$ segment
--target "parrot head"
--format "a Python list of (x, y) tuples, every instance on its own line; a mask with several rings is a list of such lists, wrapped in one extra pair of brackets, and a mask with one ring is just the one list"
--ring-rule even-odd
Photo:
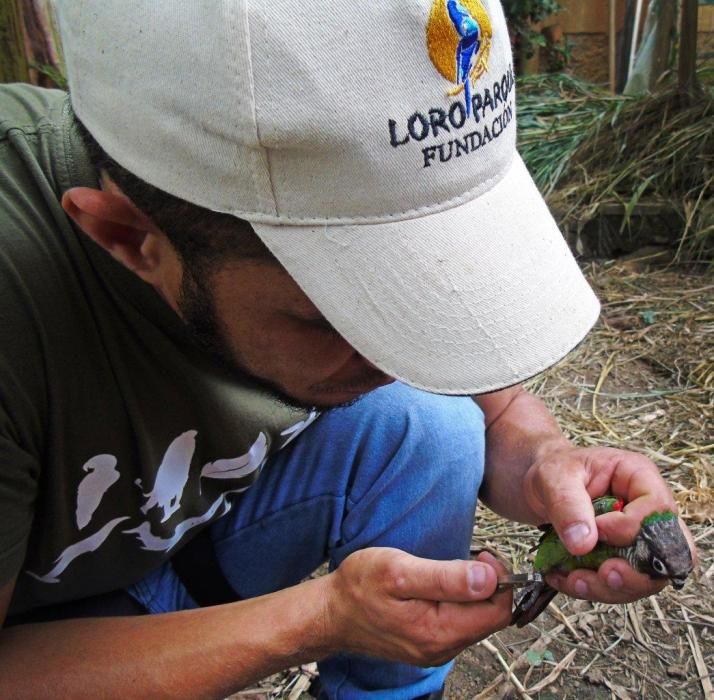
[(669, 579), (676, 590), (681, 589), (692, 570), (693, 564), (691, 552), (676, 515), (670, 512), (653, 513), (642, 521), (642, 526), (634, 544), (631, 563), (636, 570), (655, 579)]

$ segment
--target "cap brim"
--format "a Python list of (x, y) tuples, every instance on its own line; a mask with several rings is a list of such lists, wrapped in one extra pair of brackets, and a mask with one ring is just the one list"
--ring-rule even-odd
[(424, 390), (447, 394), (474, 394), (497, 390), (533, 376), (560, 360), (583, 339), (598, 317), (599, 304), (576, 263), (521, 158), (517, 156), (506, 174), (489, 192), (456, 207), (406, 220), (364, 225), (282, 226), (251, 222), (259, 236), (333, 326), (358, 352), (392, 377)]

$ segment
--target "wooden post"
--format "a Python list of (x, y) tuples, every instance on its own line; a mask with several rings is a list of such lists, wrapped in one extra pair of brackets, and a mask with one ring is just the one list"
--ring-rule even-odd
[(616, 89), (617, 51), (616, 53), (617, 31), (617, 0), (609, 0), (609, 66), (610, 88), (611, 92), (615, 93)]
[(622, 30), (618, 33), (617, 50), (617, 69), (616, 92), (622, 92), (625, 88), (630, 71), (630, 59), (633, 36), (633, 30), (636, 12), (636, 0), (625, 0), (624, 24)]
[(641, 25), (641, 21), (643, 4), (643, 0), (636, 0), (636, 9), (631, 41), (628, 71), (628, 78), (631, 73), (634, 66), (636, 56)]
[(30, 78), (29, 67), (25, 50), (25, 37), (23, 29), (22, 15), (19, 5), (13, 0), (0, 2), (0, 82), (28, 82)]
[(696, 70), (698, 27), (698, 0), (682, 0), (682, 10), (679, 67), (679, 90), (682, 95), (692, 96), (698, 91)]
[[(55, 77), (61, 78), (61, 63), (57, 50), (57, 41), (53, 27), (50, 4), (45, 0), (0, 0), (0, 82), (27, 82), (51, 87), (55, 87)], [(57, 76), (52, 76), (53, 71)]]
[(650, 89), (654, 88), (664, 72), (668, 70), (670, 65), (670, 57), (673, 40), (676, 34), (677, 14), (678, 3), (673, 0), (658, 0), (657, 7), (658, 22), (655, 43)]

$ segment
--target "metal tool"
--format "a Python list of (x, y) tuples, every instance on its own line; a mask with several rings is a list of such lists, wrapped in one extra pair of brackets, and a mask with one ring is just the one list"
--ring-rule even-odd
[(498, 578), (497, 590), (503, 590), (523, 587), (533, 583), (539, 583), (543, 581), (543, 577), (541, 573), (535, 572), (529, 573), (511, 574), (506, 576), (502, 576)]

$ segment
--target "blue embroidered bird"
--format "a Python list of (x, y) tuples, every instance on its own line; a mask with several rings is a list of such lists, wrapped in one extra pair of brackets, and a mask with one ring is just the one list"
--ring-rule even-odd
[(470, 116), (471, 104), (471, 75), (474, 65), (474, 61), (478, 54), (481, 47), (481, 29), (479, 24), (464, 5), (458, 0), (447, 0), (447, 11), (457, 33), (461, 38), (457, 47), (456, 58), (456, 82), (462, 84), (465, 92), (466, 114)]

